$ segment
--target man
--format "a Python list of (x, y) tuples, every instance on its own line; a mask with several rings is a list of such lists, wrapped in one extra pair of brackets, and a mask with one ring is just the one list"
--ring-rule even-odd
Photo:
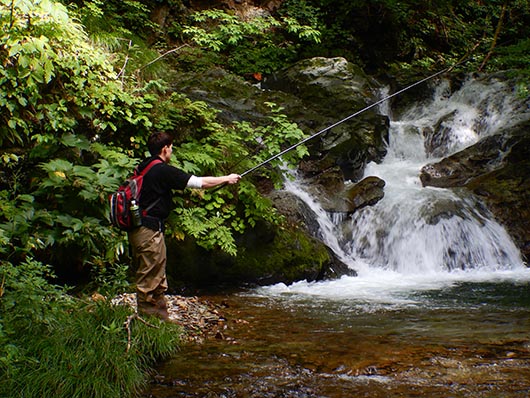
[(242, 176), (237, 174), (215, 177), (208, 176), (202, 177), (191, 175), (168, 164), (172, 154), (172, 138), (167, 132), (156, 132), (148, 138), (148, 147), (151, 157), (143, 161), (139, 166), (140, 172), (156, 158), (162, 161), (151, 167), (144, 176), (140, 200), (140, 209), (147, 209), (147, 215), (142, 218), (142, 225), (129, 232), (128, 236), (132, 249), (133, 260), (137, 267), (136, 277), (137, 305), (139, 314), (153, 315), (165, 320), (169, 319), (165, 295), (167, 289), (166, 270), (166, 247), (164, 237), (164, 221), (169, 215), (172, 205), (172, 191), (188, 188), (211, 188), (224, 184), (237, 184)]

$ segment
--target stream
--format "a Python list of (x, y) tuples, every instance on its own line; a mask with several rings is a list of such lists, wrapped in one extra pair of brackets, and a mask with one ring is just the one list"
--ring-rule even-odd
[[(386, 181), (385, 196), (381, 201), (350, 216), (327, 214), (303, 188), (305, 183), (297, 177), (286, 181), (285, 188), (305, 201), (312, 210), (320, 226), (320, 237), (341, 260), (357, 271), (358, 276), (318, 282), (303, 281), (288, 285), (280, 284), (202, 297), (219, 306), (227, 321), (219, 337), (197, 345), (185, 345), (176, 357), (161, 364), (145, 397), (330, 397), (529, 397), (530, 390), (530, 272), (506, 231), (470, 193), (460, 189), (422, 188), (418, 175), (422, 166), (462, 149), (510, 122), (516, 115), (517, 99), (506, 95), (507, 90), (501, 82), (469, 80), (453, 93), (446, 82), (441, 81), (430, 99), (412, 106), (395, 121), (390, 108), (381, 109), (391, 120), (388, 153), (381, 164), (367, 164), (365, 176), (375, 175)], [(438, 125), (443, 139), (425, 132)]]

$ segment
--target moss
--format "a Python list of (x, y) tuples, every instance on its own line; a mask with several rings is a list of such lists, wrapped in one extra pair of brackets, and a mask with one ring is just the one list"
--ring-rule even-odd
[(329, 265), (331, 258), (327, 248), (323, 244), (296, 227), (282, 228), (264, 224), (255, 227), (252, 231), (248, 231), (238, 240), (238, 256), (232, 257), (219, 251), (208, 251), (198, 246), (193, 240), (177, 241), (168, 242), (168, 267), (167, 271), (170, 282), (170, 289), (176, 289), (180, 286), (187, 286), (202, 287), (220, 285), (236, 286), (242, 283), (250, 284), (291, 283), (298, 280), (314, 280), (320, 275), (325, 267)]
[(324, 245), (297, 229), (279, 229), (272, 241), (259, 245), (247, 245), (234, 263), (234, 269), (240, 273), (262, 283), (275, 283), (279, 282), (290, 283), (299, 280), (315, 280), (330, 260), (329, 253)]

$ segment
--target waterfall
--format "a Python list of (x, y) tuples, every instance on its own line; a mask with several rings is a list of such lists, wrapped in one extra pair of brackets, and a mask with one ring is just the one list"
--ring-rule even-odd
[(490, 274), (524, 269), (520, 254), (507, 232), (493, 218), (472, 194), (463, 189), (447, 189), (422, 187), (419, 177), (421, 167), (458, 151), (505, 126), (516, 116), (516, 97), (508, 95), (503, 83), (496, 81), (483, 82), (471, 79), (454, 92), (450, 92), (448, 81), (442, 81), (434, 91), (431, 100), (413, 105), (394, 121), (390, 109), (380, 109), (391, 118), (387, 156), (380, 164), (371, 163), (366, 166), (365, 176), (375, 175), (386, 181), (384, 198), (374, 206), (361, 209), (350, 217), (340, 217), (325, 213), (297, 179), (286, 182), (286, 189), (300, 197), (313, 209), (320, 226), (320, 238), (347, 264), (358, 271), (360, 276), (384, 272), (410, 277), (462, 273), (471, 274)]

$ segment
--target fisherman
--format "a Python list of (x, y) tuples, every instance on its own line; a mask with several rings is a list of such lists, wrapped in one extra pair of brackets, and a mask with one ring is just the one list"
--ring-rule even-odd
[(130, 231), (128, 237), (132, 250), (133, 260), (137, 268), (136, 277), (137, 307), (139, 314), (156, 316), (164, 320), (170, 320), (165, 295), (168, 287), (166, 277), (166, 248), (164, 236), (164, 222), (171, 210), (173, 190), (182, 190), (186, 188), (199, 188), (206, 189), (215, 187), (225, 184), (237, 184), (241, 178), (237, 173), (218, 177), (208, 176), (199, 177), (185, 172), (169, 164), (173, 149), (172, 136), (165, 132), (155, 132), (149, 137), (147, 145), (151, 156), (143, 161), (139, 166), (140, 172), (155, 159), (159, 158), (162, 162), (155, 164), (144, 176), (140, 199), (140, 209), (147, 209), (147, 214), (142, 217), (142, 225)]

